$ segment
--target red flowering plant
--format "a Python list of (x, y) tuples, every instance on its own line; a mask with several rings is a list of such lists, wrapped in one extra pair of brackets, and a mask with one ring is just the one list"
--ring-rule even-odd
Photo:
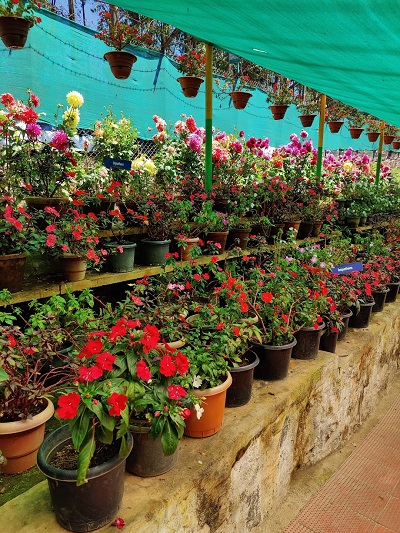
[(204, 76), (205, 72), (206, 61), (205, 48), (203, 43), (198, 43), (197, 46), (187, 50), (186, 53), (179, 55), (176, 59), (178, 66), (178, 71), (186, 76), (195, 76), (200, 77)]
[(79, 365), (73, 386), (67, 388), (58, 401), (57, 417), (68, 422), (71, 432), (73, 445), (78, 454), (78, 485), (83, 483), (92, 458), (97, 449), (103, 445), (109, 445), (115, 442), (123, 450), (126, 445), (126, 435), (132, 423), (141, 422), (150, 426), (150, 433), (154, 439), (160, 437), (165, 456), (171, 454), (176, 450), (185, 426), (185, 421), (195, 400), (185, 386), (185, 380), (189, 367), (189, 361), (181, 352), (170, 349), (166, 346), (164, 350), (156, 348), (160, 341), (160, 332), (154, 325), (143, 325), (137, 318), (131, 319), (122, 317), (110, 327), (100, 331), (92, 331), (76, 355), (76, 360)]
[(36, 12), (40, 9), (40, 2), (36, 0), (3, 0), (0, 6), (0, 17), (19, 17), (23, 18), (31, 23), (31, 26), (41, 22), (41, 18), (37, 16)]
[(34, 227), (31, 215), (27, 211), (25, 204), (9, 196), (3, 196), (0, 200), (0, 254), (5, 255), (29, 252), (39, 248), (40, 239), (38, 240), (34, 230)]
[(153, 40), (150, 34), (142, 29), (139, 25), (134, 23), (128, 11), (113, 6), (110, 10), (99, 12), (97, 27), (98, 33), (94, 34), (95, 38), (102, 40), (106, 45), (118, 51), (120, 51), (127, 46), (132, 44), (148, 46), (152, 44)]

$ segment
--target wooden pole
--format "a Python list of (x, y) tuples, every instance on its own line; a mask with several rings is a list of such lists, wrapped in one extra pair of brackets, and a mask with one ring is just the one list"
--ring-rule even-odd
[(321, 178), (322, 168), (322, 156), (323, 148), (324, 130), (325, 118), (326, 98), (326, 94), (321, 94), (320, 101), (319, 127), (318, 134), (318, 148), (317, 169), (316, 173), (319, 179)]
[(378, 151), (377, 164), (376, 173), (375, 184), (378, 185), (380, 180), (380, 172), (382, 156), (383, 147), (384, 135), (385, 127), (385, 123), (383, 120), (381, 123), (381, 127), (379, 143)]
[(210, 192), (212, 189), (212, 84), (213, 80), (212, 71), (213, 49), (212, 44), (208, 43), (206, 45), (206, 88), (205, 92), (206, 98), (206, 114), (205, 118), (206, 140), (205, 169), (206, 169), (205, 188), (206, 192)]

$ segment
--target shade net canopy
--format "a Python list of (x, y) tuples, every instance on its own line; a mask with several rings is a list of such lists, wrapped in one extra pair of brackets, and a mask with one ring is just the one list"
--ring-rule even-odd
[(400, 0), (254, 0), (248, 3), (241, 0), (163, 0), (159, 2), (150, 2), (146, 0), (114, 0), (113, 3), (121, 7), (170, 24), (200, 39), (317, 90), (354, 107), (358, 108), (392, 124), (400, 126), (399, 100), (400, 82)]

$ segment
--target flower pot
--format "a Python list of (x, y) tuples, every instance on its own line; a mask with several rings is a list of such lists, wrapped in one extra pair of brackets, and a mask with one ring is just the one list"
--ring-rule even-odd
[(183, 76), (177, 79), (180, 84), (185, 97), (192, 98), (197, 96), (200, 86), (204, 82), (203, 78), (198, 77), (194, 76)]
[(367, 222), (367, 218), (366, 216), (362, 216), (361, 218), (360, 216), (360, 221), (359, 226), (365, 226)]
[(198, 243), (200, 239), (197, 237), (194, 238), (188, 238), (180, 239), (178, 240), (183, 241), (187, 244), (186, 245), (185, 247), (178, 247), (178, 253), (182, 261), (192, 260), (190, 253), (193, 249)]
[(292, 353), (292, 358), (306, 360), (315, 359), (318, 353), (322, 332), (325, 327), (325, 323), (321, 323), (317, 330), (313, 327), (304, 327), (294, 334), (297, 341), (297, 343), (294, 347)]
[[(108, 267), (110, 271), (116, 273), (129, 272), (133, 271), (134, 265), (135, 256), (135, 252), (137, 244), (135, 243), (124, 244), (110, 243), (105, 246), (109, 253), (107, 257), (107, 261)], [(122, 252), (119, 251), (118, 248), (122, 248)]]
[(240, 247), (241, 249), (245, 249), (247, 246), (251, 230), (251, 229), (232, 228), (229, 233), (227, 240), (227, 247), (236, 246)]
[(270, 230), (268, 238), (268, 243), (270, 244), (274, 244), (277, 238), (280, 233), (283, 234), (283, 230), (285, 225), (282, 223), (274, 223), (271, 227), (270, 225)]
[(360, 217), (346, 217), (346, 223), (347, 227), (354, 229), (355, 229), (359, 226), (360, 222)]
[(343, 121), (331, 121), (327, 123), (331, 133), (338, 133), (344, 123)]
[(388, 284), (389, 291), (386, 296), (386, 302), (384, 303), (391, 303), (395, 302), (399, 291), (400, 283), (400, 282), (392, 282)]
[(255, 370), (255, 378), (270, 381), (274, 381), (283, 379), (287, 376), (293, 347), (297, 344), (297, 340), (294, 338), (292, 342), (288, 344), (280, 346), (272, 346), (252, 342), (252, 348), (258, 356), (261, 361)]
[(321, 230), (322, 227), (324, 223), (323, 221), (313, 222), (313, 228), (311, 234), (312, 237), (319, 237)]
[(172, 469), (176, 462), (178, 457), (178, 452), (179, 446), (173, 454), (168, 456), (164, 455), (162, 446), (161, 437), (154, 439), (150, 436), (150, 427), (133, 424), (129, 429), (133, 438), (133, 447), (126, 460), (126, 470), (135, 475), (142, 477), (152, 477), (160, 475)]
[(230, 232), (226, 231), (217, 231), (213, 232), (207, 232), (206, 237), (206, 241), (213, 241), (211, 242), (217, 245), (220, 245), (219, 249), (220, 253), (224, 252), (225, 251), (228, 234)]
[(282, 120), (284, 117), (286, 112), (289, 107), (289, 105), (272, 105), (268, 107), (271, 109), (271, 110), (273, 117), (274, 120)]
[(369, 302), (365, 303), (361, 303), (360, 308), (358, 314), (356, 308), (352, 309), (353, 314), (350, 318), (349, 323), (349, 327), (358, 328), (368, 328), (369, 324), (372, 313), (372, 308), (375, 302)]
[(393, 141), (392, 144), (393, 149), (397, 150), (400, 149), (400, 141)]
[(313, 224), (315, 224), (311, 221), (302, 221), (299, 227), (299, 229), (297, 235), (297, 239), (304, 239), (309, 238), (311, 234), (313, 229)]
[(6, 464), (1, 466), (2, 473), (7, 474), (15, 474), (26, 470), (35, 466), (38, 450), (43, 441), (44, 436), (45, 424), (52, 416), (54, 412), (54, 408), (53, 403), (49, 400), (45, 399), (45, 406), (44, 410), (30, 419), (11, 422), (0, 422), (0, 449), (7, 460)]
[(71, 254), (65, 254), (60, 256), (60, 266), (62, 270), (65, 280), (71, 282), (85, 280), (87, 265), (86, 259), (77, 255)]
[(126, 79), (130, 76), (133, 64), (137, 61), (137, 57), (133, 54), (128, 52), (122, 51), (111, 51), (106, 53), (103, 57), (110, 64), (111, 71), (115, 78), (120, 79)]
[(197, 418), (196, 411), (193, 409), (190, 416), (186, 419), (186, 425), (184, 435), (196, 438), (201, 438), (213, 435), (221, 429), (223, 421), (227, 390), (230, 386), (232, 382), (232, 376), (228, 371), (228, 377), (221, 385), (207, 389), (201, 390), (193, 390), (194, 395), (200, 398), (204, 398), (200, 406), (204, 411), (200, 419)]
[(369, 141), (372, 142), (374, 142), (379, 138), (380, 132), (367, 132), (367, 136)]
[(382, 312), (386, 301), (387, 294), (389, 293), (389, 288), (385, 288), (387, 289), (377, 291), (373, 291), (372, 294), (375, 302), (372, 308), (372, 312)]
[(23, 253), (19, 254), (0, 255), (0, 290), (7, 289), (12, 293), (18, 292), (22, 290), (24, 275), (24, 271), (27, 254)]
[(361, 135), (362, 131), (363, 133), (363, 128), (354, 127), (350, 127), (349, 129), (350, 135), (352, 139), (358, 139)]
[(325, 330), (320, 339), (320, 349), (331, 353), (335, 353), (338, 339), (339, 332), (334, 332), (326, 330)]
[(252, 96), (252, 94), (248, 92), (242, 91), (232, 91), (230, 94), (233, 104), (235, 108), (240, 110), (245, 108), (249, 100)]
[(144, 265), (165, 265), (166, 261), (165, 254), (169, 252), (169, 246), (172, 240), (165, 240), (157, 241), (146, 238), (141, 240), (140, 247), (140, 258), (139, 262)]
[(38, 452), (38, 468), (47, 476), (52, 505), (57, 521), (63, 528), (77, 533), (93, 531), (111, 522), (116, 516), (123, 496), (126, 458), (132, 447), (133, 442), (130, 433), (127, 434), (127, 454), (121, 458), (118, 454), (104, 463), (94, 467), (89, 468), (87, 475), (88, 482), (76, 487), (77, 470), (65, 470), (51, 465), (50, 463), (55, 454), (71, 442), (69, 426), (63, 426), (50, 434), (44, 441)]
[(302, 221), (297, 219), (295, 220), (290, 221), (286, 221), (284, 222), (283, 233), (283, 238), (285, 239), (288, 235), (289, 230), (293, 227), (294, 232), (294, 236), (296, 239), (301, 222)]
[(350, 309), (348, 312), (341, 314), (341, 318), (343, 323), (342, 329), (339, 332), (338, 337), (338, 341), (341, 341), (345, 339), (347, 332), (349, 324), (349, 320), (353, 313)]
[(384, 144), (391, 144), (393, 141), (395, 137), (394, 135), (384, 135)]
[(301, 122), (303, 127), (311, 127), (313, 123), (316, 116), (315, 114), (311, 114), (309, 115), (300, 115), (299, 118)]
[(25, 46), (29, 30), (33, 24), (29, 21), (21, 17), (1, 16), (0, 19), (0, 37), (7, 48), (12, 49), (21, 49)]
[(246, 404), (250, 401), (252, 389), (254, 370), (259, 363), (259, 359), (255, 352), (250, 349), (244, 356), (247, 362), (245, 365), (237, 367), (231, 367), (229, 368), (232, 378), (232, 384), (228, 389), (226, 395), (226, 407), (238, 407)]

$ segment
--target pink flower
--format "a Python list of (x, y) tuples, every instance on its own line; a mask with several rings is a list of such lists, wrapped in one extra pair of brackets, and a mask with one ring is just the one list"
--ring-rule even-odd
[(49, 214), (52, 214), (58, 218), (60, 215), (58, 211), (54, 208), (50, 206), (45, 206), (44, 211)]
[(26, 132), (29, 137), (32, 138), (37, 138), (42, 132), (41, 127), (37, 124), (28, 124), (26, 128)]
[(65, 151), (68, 149), (69, 145), (69, 141), (68, 137), (65, 132), (61, 130), (57, 130), (54, 134), (51, 142), (50, 145), (56, 149), (60, 151)]
[(49, 234), (46, 241), (46, 246), (51, 247), (53, 247), (55, 244), (57, 240), (57, 237), (53, 234)]

